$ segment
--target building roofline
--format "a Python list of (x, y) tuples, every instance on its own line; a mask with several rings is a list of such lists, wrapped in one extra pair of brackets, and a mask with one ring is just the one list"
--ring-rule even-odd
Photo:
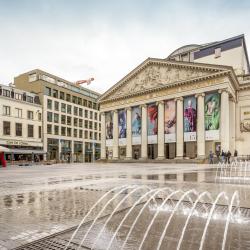
[(52, 74), (48, 72), (37, 68), (21, 74), (17, 76), (20, 76), (28, 74), (36, 73), (38, 72), (43, 73), (53, 78), (55, 78), (68, 84), (77, 88), (90, 92), (99, 96), (101, 96), (101, 94), (97, 92), (84, 87), (75, 85), (74, 83), (58, 76)]

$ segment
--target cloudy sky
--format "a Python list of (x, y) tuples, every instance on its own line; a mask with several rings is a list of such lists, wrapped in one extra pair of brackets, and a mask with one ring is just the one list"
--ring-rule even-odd
[(165, 0), (57, 0), (0, 0), (0, 83), (5, 84), (12, 82), (14, 76), (33, 69), (38, 68), (71, 81), (92, 77), (96, 80), (88, 87), (102, 93), (114, 84), (135, 67), (148, 57), (154, 57), (165, 58), (175, 49), (186, 44), (200, 44), (224, 39), (244, 33), (250, 51), (250, 1), (212, 0), (208, 1), (194, 0), (179, 0), (173, 1)]

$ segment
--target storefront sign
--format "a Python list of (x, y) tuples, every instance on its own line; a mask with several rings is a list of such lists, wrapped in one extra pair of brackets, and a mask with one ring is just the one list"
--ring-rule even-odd
[(171, 143), (176, 142), (176, 105), (174, 100), (167, 100), (166, 102), (165, 100), (164, 111), (164, 127), (165, 139), (165, 143)]
[(184, 140), (185, 142), (192, 141), (196, 141), (196, 127), (197, 117), (196, 98), (193, 96), (189, 96), (184, 98), (184, 114), (183, 112), (184, 118)]
[(13, 140), (6, 140), (6, 144), (9, 145), (16, 145), (25, 146), (29, 146), (29, 143), (28, 142)]
[(220, 94), (218, 93), (213, 93), (209, 94), (206, 94), (205, 97), (205, 139), (208, 140), (219, 140), (220, 138), (219, 134), (220, 135), (219, 131), (220, 127)]

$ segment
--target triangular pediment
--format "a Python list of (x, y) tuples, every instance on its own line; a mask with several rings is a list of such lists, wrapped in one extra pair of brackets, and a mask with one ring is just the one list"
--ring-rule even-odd
[(230, 70), (225, 66), (207, 65), (195, 63), (180, 62), (170, 61), (159, 59), (151, 59), (149, 58), (140, 65), (126, 76), (100, 97), (101, 102), (105, 101), (124, 97), (145, 92), (150, 90), (155, 91), (156, 89), (160, 89), (183, 82), (189, 81), (193, 79), (197, 79), (207, 77), (214, 74)]

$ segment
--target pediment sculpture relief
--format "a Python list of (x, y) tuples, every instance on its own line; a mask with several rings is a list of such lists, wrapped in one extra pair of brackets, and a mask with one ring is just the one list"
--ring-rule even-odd
[(143, 71), (139, 72), (137, 75), (115, 91), (112, 96), (118, 97), (129, 94), (137, 92), (141, 92), (145, 90), (157, 88), (165, 86), (171, 83), (192, 79), (210, 74), (212, 74), (208, 72), (204, 71), (199, 71), (192, 69), (183, 68), (178, 68), (167, 65), (160, 65), (162, 66), (155, 65), (151, 65), (146, 67)]

